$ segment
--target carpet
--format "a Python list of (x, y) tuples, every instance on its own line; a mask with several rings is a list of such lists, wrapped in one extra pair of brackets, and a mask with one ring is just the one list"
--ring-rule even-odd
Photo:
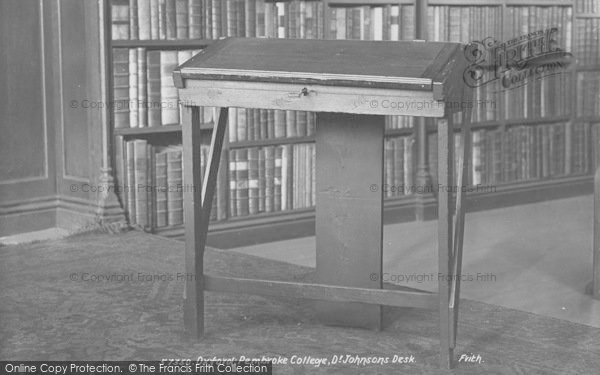
[[(159, 360), (165, 358), (258, 357), (265, 356), (331, 358), (336, 355), (343, 358), (404, 357), (413, 356), (416, 363), (363, 365), (352, 363), (320, 366), (293, 364), (275, 366), (274, 374), (447, 374), (597, 374), (600, 368), (600, 329), (469, 300), (461, 300), (456, 357), (471, 353), (482, 356), (482, 363), (461, 363), (452, 371), (438, 369), (437, 311), (403, 308), (384, 308), (384, 328), (380, 332), (358, 329), (330, 327), (316, 323), (311, 301), (230, 294), (206, 293), (206, 336), (198, 342), (184, 338), (181, 307), (184, 279), (184, 250), (181, 242), (138, 232), (130, 232), (117, 235), (86, 234), (55, 241), (0, 247), (0, 360)], [(214, 274), (287, 280), (311, 281), (313, 269), (215, 249), (207, 249), (205, 269)]]

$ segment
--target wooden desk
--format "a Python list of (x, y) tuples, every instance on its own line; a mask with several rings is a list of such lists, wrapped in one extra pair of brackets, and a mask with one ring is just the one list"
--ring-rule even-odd
[[(193, 336), (202, 336), (204, 326), (204, 290), (213, 291), (299, 297), (318, 300), (315, 308), (324, 323), (380, 329), (381, 323), (381, 305), (440, 308), (441, 366), (451, 367), (456, 338), (460, 281), (461, 266), (464, 214), (464, 186), (468, 173), (470, 130), (468, 125), (462, 128), (458, 181), (453, 184), (454, 145), (452, 113), (465, 108), (457, 104), (470, 98), (470, 89), (462, 82), (466, 64), (461, 45), (450, 43), (347, 41), (261, 39), (232, 39), (216, 42), (175, 70), (174, 78), (184, 108), (183, 125), (184, 185), (203, 188), (186, 189), (184, 195), (186, 254), (186, 272), (198, 276), (186, 284), (184, 318), (186, 330)], [(211, 204), (215, 189), (218, 164), (227, 127), (228, 107), (236, 107), (312, 111), (317, 112), (316, 145), (316, 283), (312, 284), (213, 276), (203, 271), (203, 258)], [(438, 294), (419, 291), (383, 290), (382, 280), (384, 115), (406, 115), (442, 118), (438, 121), (439, 247), (439, 274), (443, 276)], [(198, 106), (221, 107), (219, 118), (213, 131), (205, 181), (200, 180), (200, 127)], [(453, 191), (457, 191), (454, 215), (452, 208)]]

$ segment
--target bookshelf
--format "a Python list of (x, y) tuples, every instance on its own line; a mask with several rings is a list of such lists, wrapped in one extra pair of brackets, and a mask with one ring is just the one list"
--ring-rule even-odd
[[(335, 0), (277, 1), (154, 0), (146, 2), (140, 11), (137, 0), (111, 0), (111, 33), (113, 102), (143, 100), (173, 103), (169, 70), (217, 38), (228, 36), (349, 39), (413, 40), (420, 28), (426, 40), (466, 42), (491, 36), (502, 41), (552, 26), (559, 27), (558, 37), (561, 47), (574, 54), (578, 62), (561, 74), (522, 88), (502, 92), (497, 82), (477, 88), (472, 119), (474, 160), (470, 178), (472, 184), (494, 185), (494, 191), (473, 194), (470, 200), (472, 209), (574, 194), (591, 191), (593, 171), (597, 154), (592, 146), (597, 140), (600, 121), (600, 53), (591, 41), (600, 37), (600, 10), (593, 0), (432, 0), (424, 2), (426, 24), (416, 19), (417, 4), (408, 0)], [(221, 171), (210, 229), (215, 236), (262, 231), (267, 236), (278, 227), (278, 235), (299, 235), (311, 233), (310, 224), (313, 217), (311, 190), (314, 120), (311, 113), (236, 109), (230, 112), (230, 125), (222, 165), (230, 166)], [(177, 110), (142, 114), (145, 122), (154, 116), (153, 126), (131, 126), (131, 112), (113, 110), (114, 160), (117, 184), (121, 186), (141, 180), (143, 186), (155, 186), (156, 168), (153, 156), (180, 152), (181, 128), (177, 121), (162, 121), (155, 118), (178, 119)], [(427, 146), (436, 140), (436, 125), (430, 121), (426, 123), (423, 132), (418, 131), (418, 119), (398, 116), (386, 118), (386, 183), (397, 185), (424, 184), (419, 168), (435, 176), (434, 148)], [(178, 236), (182, 233), (181, 223), (156, 219), (157, 193), (151, 192), (140, 198), (142, 214), (126, 192), (119, 196), (131, 223), (161, 235)], [(386, 195), (386, 217), (393, 221), (435, 216), (433, 196), (419, 194), (409, 190)], [(208, 108), (204, 110), (202, 131), (210, 134), (215, 110)], [(132, 70), (148, 81), (132, 90)], [(139, 161), (136, 169), (146, 168), (146, 173), (136, 174), (135, 151), (138, 144), (137, 156), (147, 155), (147, 162)]]

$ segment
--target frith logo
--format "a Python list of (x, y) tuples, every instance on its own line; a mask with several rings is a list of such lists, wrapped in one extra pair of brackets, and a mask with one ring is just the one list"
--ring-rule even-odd
[(482, 362), (482, 358), (480, 354), (476, 355), (472, 353), (468, 354), (461, 354), (461, 355), (458, 360), (459, 364), (460, 362), (471, 363), (476, 363), (481, 364)]
[(573, 60), (573, 55), (561, 49), (557, 40), (558, 28), (551, 28), (530, 33), (505, 42), (500, 42), (492, 38), (487, 38), (481, 41), (474, 41), (465, 47), (465, 56), (470, 63), (463, 75), (464, 82), (471, 87), (478, 87), (488, 83), (500, 80), (502, 87), (506, 89), (516, 88), (524, 85), (529, 82), (562, 73)]

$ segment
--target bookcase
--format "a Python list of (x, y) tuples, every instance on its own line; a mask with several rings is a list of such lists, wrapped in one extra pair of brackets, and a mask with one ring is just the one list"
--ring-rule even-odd
[[(302, 0), (280, 1), (256, 0), (111, 0), (109, 23), (111, 31), (114, 156), (115, 178), (121, 202), (131, 224), (162, 235), (175, 236), (182, 234), (182, 189), (193, 188), (181, 185), (181, 133), (177, 95), (170, 75), (173, 68), (216, 39), (229, 36), (247, 37), (400, 40), (422, 39), (465, 43), (490, 37), (502, 42), (539, 30), (558, 27), (557, 38), (561, 48), (576, 55), (576, 62), (560, 74), (504, 91), (499, 80), (476, 88), (472, 106), (473, 163), (470, 172), (472, 210), (591, 191), (600, 119), (600, 0), (436, 0), (422, 1), (396, 0)], [(236, 233), (264, 228), (275, 237), (311, 233), (314, 210), (314, 113), (236, 108), (230, 110), (228, 134), (219, 174), (210, 227), (213, 233)], [(385, 174), (386, 218), (390, 220), (411, 220), (421, 210), (420, 218), (434, 215), (435, 196), (418, 188), (436, 182), (423, 176), (436, 176), (436, 133), (436, 124), (411, 117), (391, 116), (386, 119)], [(206, 107), (201, 114), (204, 133), (210, 134), (216, 109)]]

